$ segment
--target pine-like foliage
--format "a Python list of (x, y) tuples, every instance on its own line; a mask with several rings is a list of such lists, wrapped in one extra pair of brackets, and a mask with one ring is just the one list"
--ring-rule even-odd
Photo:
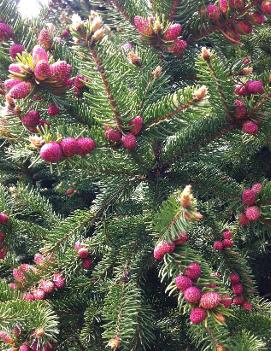
[(83, 351), (87, 350), (156, 351), (198, 350), (203, 351), (258, 351), (271, 349), (270, 263), (271, 188), (270, 155), (271, 119), (270, 88), (271, 42), (270, 25), (271, 5), (268, 0), (196, 1), (163, 0), (53, 1), (33, 20), (21, 18), (14, 0), (0, 0), (0, 279), (0, 349), (4, 351)]

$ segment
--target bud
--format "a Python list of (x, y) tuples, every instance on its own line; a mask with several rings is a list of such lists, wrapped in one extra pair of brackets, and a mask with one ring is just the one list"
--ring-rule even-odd
[(29, 139), (30, 142), (32, 146), (33, 146), (37, 149), (40, 149), (41, 147), (45, 142), (42, 137), (36, 135), (34, 136), (30, 136)]
[(253, 67), (244, 67), (241, 72), (242, 75), (248, 75), (252, 74), (253, 70)]
[(180, 198), (180, 202), (182, 206), (182, 207), (186, 208), (190, 208), (192, 205), (192, 201), (193, 197), (192, 192), (192, 187), (191, 185), (187, 185), (184, 189), (182, 193)]
[(108, 342), (107, 346), (111, 348), (111, 350), (115, 350), (114, 351), (118, 349), (120, 347), (121, 341), (121, 340), (119, 336), (115, 336), (115, 338), (113, 338)]
[(105, 34), (104, 28), (101, 28), (99, 29), (93, 34), (92, 39), (97, 42), (101, 41), (104, 38)]
[(220, 313), (216, 313), (218, 314), (215, 314), (215, 319), (220, 323), (225, 324), (225, 320), (226, 320), (224, 315)]
[(153, 78), (156, 79), (160, 77), (162, 73), (162, 68), (161, 66), (157, 66), (152, 72)]
[(200, 101), (204, 99), (208, 91), (206, 86), (203, 86), (201, 87), (197, 90), (195, 91), (193, 95), (195, 100), (198, 101)]
[(211, 49), (209, 49), (205, 47), (203, 47), (201, 51), (201, 56), (205, 61), (209, 61), (212, 56), (212, 54), (210, 50)]
[(45, 331), (43, 327), (39, 327), (41, 328), (37, 328), (34, 333), (37, 338), (43, 337), (45, 335)]
[(103, 22), (101, 17), (100, 16), (96, 16), (93, 20), (91, 26), (91, 28), (92, 32), (96, 32), (98, 30), (103, 26)]
[(195, 212), (193, 215), (195, 221), (199, 221), (203, 219), (203, 215), (199, 212)]
[(136, 66), (141, 66), (142, 62), (141, 59), (135, 52), (131, 51), (130, 51), (127, 56), (129, 62), (132, 64)]

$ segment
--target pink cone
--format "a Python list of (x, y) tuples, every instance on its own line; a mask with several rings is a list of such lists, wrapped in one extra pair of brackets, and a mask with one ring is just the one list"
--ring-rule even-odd
[(27, 82), (21, 82), (13, 87), (9, 92), (9, 96), (14, 99), (23, 99), (27, 97), (30, 93), (32, 89), (32, 87), (31, 83)]
[(17, 55), (18, 54), (22, 54), (22, 53), (25, 49), (23, 45), (19, 44), (12, 44), (10, 48), (9, 49), (9, 53), (12, 59), (15, 59)]
[(59, 144), (53, 141), (43, 145), (40, 150), (40, 157), (45, 161), (51, 163), (56, 163), (60, 161), (63, 155), (61, 147)]
[(260, 218), (261, 214), (261, 211), (259, 207), (255, 206), (250, 206), (252, 207), (248, 207), (245, 212), (246, 216), (249, 220), (250, 221), (256, 221)]
[(182, 30), (182, 26), (180, 24), (176, 23), (171, 25), (170, 25), (168, 29), (164, 32), (163, 36), (163, 40), (168, 41), (172, 41), (177, 39), (180, 35)]

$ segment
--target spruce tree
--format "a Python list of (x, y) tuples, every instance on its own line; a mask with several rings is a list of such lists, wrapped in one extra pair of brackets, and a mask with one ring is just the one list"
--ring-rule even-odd
[(157, 0), (59, 1), (42, 10), (39, 17), (33, 20), (22, 18), (14, 0), (0, 0), (0, 102), (1, 106), (0, 133), (1, 142), (0, 177), (0, 348), (4, 351), (82, 351), (86, 350), (155, 351), (195, 350), (234, 351), (271, 350), (270, 258), (271, 193), (270, 168), (271, 105), (270, 100), (270, 28), (271, 0), (236, 0), (202, 1)]

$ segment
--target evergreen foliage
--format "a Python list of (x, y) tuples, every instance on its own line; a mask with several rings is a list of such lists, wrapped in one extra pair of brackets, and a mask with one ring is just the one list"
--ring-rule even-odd
[[(22, 18), (14, 0), (0, 0), (0, 277), (0, 347), (2, 351), (72, 350), (173, 351), (177, 350), (254, 351), (271, 349), (270, 273), (269, 269), (271, 209), (270, 137), (271, 133), (270, 74), (270, 26), (271, 4), (268, 0), (190, 1), (168, 0), (53, 1), (33, 20)], [(22, 44), (25, 50), (12, 53), (13, 43)]]

